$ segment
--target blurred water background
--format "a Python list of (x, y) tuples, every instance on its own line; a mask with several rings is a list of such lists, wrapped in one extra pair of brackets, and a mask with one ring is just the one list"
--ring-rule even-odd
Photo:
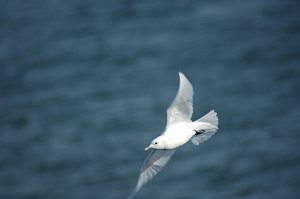
[(35, 1), (22, 1), (12, 0), (0, 2), (0, 181), (0, 198), (11, 199), (41, 199), (125, 198), (135, 185), (140, 167), (147, 154), (144, 150), (151, 140), (163, 131), (166, 123), (166, 110), (176, 93), (178, 85), (178, 71), (183, 71), (193, 84), (195, 91), (193, 120), (214, 109), (218, 112), (220, 120), (219, 132), (212, 139), (197, 147), (190, 144), (179, 149), (162, 173), (142, 189), (137, 198), (153, 198), (250, 199), (299, 199), (300, 177), (300, 112), (299, 108), (300, 68), (300, 22), (299, 1), (262, 0), (246, 1), (231, 0), (225, 1), (146, 1), (122, 0), (116, 1), (82, 0), (66, 1), (51, 0)]

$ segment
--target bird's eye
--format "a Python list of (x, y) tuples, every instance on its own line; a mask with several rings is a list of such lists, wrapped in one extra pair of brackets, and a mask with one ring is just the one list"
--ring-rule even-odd
[(157, 142), (154, 143), (157, 144)]

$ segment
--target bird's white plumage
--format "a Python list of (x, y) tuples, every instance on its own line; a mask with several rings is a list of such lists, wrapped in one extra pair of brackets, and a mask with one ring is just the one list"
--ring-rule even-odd
[(179, 72), (179, 77), (180, 81), (179, 84), (179, 88), (176, 96), (170, 107), (167, 110), (167, 124), (166, 128), (177, 123), (182, 122), (190, 122), (193, 112), (193, 95), (194, 93), (193, 88), (191, 84), (184, 75), (183, 73)]
[(203, 122), (211, 124), (217, 127), (219, 123), (218, 119), (217, 114), (214, 110), (211, 110), (211, 111), (202, 117), (195, 121), (198, 122)]
[(218, 128), (218, 118), (216, 112), (212, 111), (194, 122), (191, 119), (193, 112), (193, 95), (194, 93), (192, 85), (183, 73), (179, 72), (179, 88), (176, 96), (171, 105), (167, 111), (167, 122), (166, 129), (160, 136), (153, 140), (149, 146), (144, 149), (155, 148), (150, 153), (144, 162), (143, 166), (142, 166), (137, 184), (134, 190), (128, 198), (132, 199), (135, 195), (142, 187), (145, 184), (153, 178), (167, 163), (178, 147), (183, 145), (190, 140), (195, 145), (199, 145), (200, 143), (205, 141), (215, 134)]

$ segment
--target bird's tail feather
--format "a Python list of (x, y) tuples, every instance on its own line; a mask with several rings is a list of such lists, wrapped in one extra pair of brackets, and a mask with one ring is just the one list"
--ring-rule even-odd
[(217, 127), (218, 127), (219, 121), (218, 123), (218, 118), (217, 113), (213, 110), (212, 110), (205, 115), (197, 120), (195, 121), (198, 122), (203, 122), (208, 123)]
[[(206, 141), (210, 138), (217, 132), (218, 126), (218, 120), (217, 113), (213, 110), (211, 110), (211, 111), (199, 119), (195, 121), (195, 123), (200, 122), (202, 123), (197, 127), (196, 126), (195, 130), (197, 133), (191, 138), (191, 142), (195, 145), (197, 146), (201, 143)], [(201, 130), (206, 130), (202, 132), (201, 131)]]

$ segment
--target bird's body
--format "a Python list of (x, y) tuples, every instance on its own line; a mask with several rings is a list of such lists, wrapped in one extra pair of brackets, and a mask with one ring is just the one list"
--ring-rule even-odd
[(163, 168), (174, 153), (176, 149), (190, 141), (195, 145), (197, 145), (209, 139), (213, 135), (215, 134), (218, 128), (218, 118), (216, 112), (211, 111), (196, 121), (192, 122), (191, 118), (193, 111), (193, 88), (191, 84), (181, 72), (179, 73), (180, 81), (179, 88), (176, 96), (173, 102), (167, 111), (167, 125), (165, 131), (159, 136), (153, 140), (149, 146), (144, 149), (147, 150), (151, 148), (153, 149), (145, 160), (140, 172), (140, 175), (136, 186), (134, 190), (128, 198), (133, 198), (137, 192)]
[(175, 149), (187, 143), (195, 134), (200, 133), (196, 130), (205, 128), (206, 124), (202, 122), (182, 122), (180, 123), (174, 124), (174, 125), (167, 129), (166, 130), (160, 137), (162, 137), (165, 145), (165, 148), (163, 149)]
[(165, 149), (176, 149), (176, 148), (181, 146), (188, 142), (193, 135), (194, 137), (195, 132), (193, 130), (193, 126), (191, 122), (181, 122), (183, 123), (179, 123), (175, 124), (166, 130), (162, 135), (165, 141), (166, 147)]

